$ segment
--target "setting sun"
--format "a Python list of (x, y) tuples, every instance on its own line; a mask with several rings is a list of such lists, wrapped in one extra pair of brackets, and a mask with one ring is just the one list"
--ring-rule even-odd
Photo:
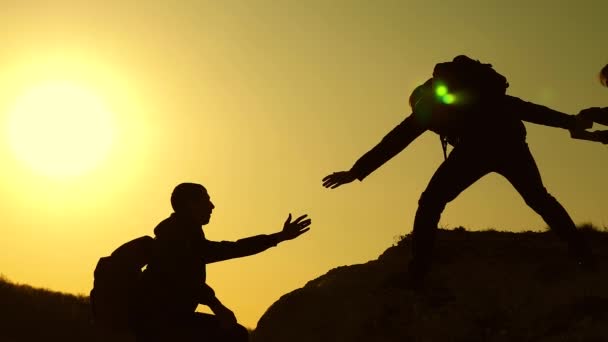
[(79, 175), (93, 168), (102, 161), (109, 151), (113, 136), (112, 116), (99, 97), (85, 88), (71, 83), (55, 81), (41, 84), (31, 88), (16, 100), (15, 104), (10, 112), (8, 128), (8, 137), (12, 150), (17, 157), (37, 171), (49, 176), (60, 177)]

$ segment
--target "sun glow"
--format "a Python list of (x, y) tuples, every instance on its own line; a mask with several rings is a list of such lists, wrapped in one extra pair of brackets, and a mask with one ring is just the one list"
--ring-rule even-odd
[(17, 99), (9, 114), (8, 131), (9, 142), (16, 157), (30, 166), (35, 170), (48, 176), (61, 177), (75, 176), (89, 171), (101, 162), (109, 152), (112, 143), (114, 130), (111, 113), (105, 108), (103, 101), (92, 92), (83, 87), (67, 82), (55, 81), (41, 84), (31, 88)]

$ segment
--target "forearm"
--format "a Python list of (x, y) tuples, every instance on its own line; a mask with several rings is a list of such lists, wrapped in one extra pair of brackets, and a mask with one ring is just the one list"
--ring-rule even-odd
[(354, 174), (357, 179), (362, 180), (374, 171), (407, 147), (410, 143), (423, 133), (426, 129), (416, 122), (412, 114), (392, 130), (373, 148), (361, 157), (357, 161), (350, 170)]
[(205, 284), (201, 284), (203, 285), (199, 288), (198, 296), (198, 300), (199, 304), (206, 305), (210, 307), (215, 304), (220, 302), (219, 301), (216, 297), (214, 291), (209, 285)]
[(200, 303), (207, 306), (208, 306), (212, 312), (216, 314), (226, 306), (215, 296), (214, 297), (210, 299), (207, 303)]
[(242, 239), (236, 241), (237, 246), (236, 251), (237, 257), (253, 255), (264, 251), (270, 248), (275, 246), (282, 241), (280, 233), (273, 233), (275, 234), (262, 235), (258, 235)]
[(276, 234), (264, 235), (258, 235), (238, 240), (234, 242), (228, 241), (214, 242), (216, 241), (207, 241), (207, 246), (204, 248), (205, 254), (204, 258), (206, 263), (211, 263), (224, 260), (248, 256), (256, 254), (275, 246), (282, 241), (280, 233), (274, 233)]
[(566, 114), (550, 108), (530, 102), (524, 101), (518, 98), (510, 96), (506, 96), (509, 103), (509, 110), (519, 116), (521, 120), (542, 125), (567, 129), (571, 129), (575, 127), (576, 123), (576, 116)]
[(215, 309), (223, 305), (220, 301), (216, 296), (211, 297), (206, 303), (202, 303), (200, 304), (207, 305), (212, 311)]
[(600, 131), (594, 131), (590, 132), (588, 131), (584, 131), (576, 132), (572, 133), (572, 138), (582, 140), (586, 140), (591, 141), (600, 142), (604, 144), (608, 144), (608, 132), (607, 130), (604, 130)]

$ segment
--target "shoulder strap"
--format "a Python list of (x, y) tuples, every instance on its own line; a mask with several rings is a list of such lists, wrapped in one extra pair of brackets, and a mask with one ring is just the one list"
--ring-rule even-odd
[(445, 161), (447, 158), (447, 152), (448, 140), (447, 136), (443, 135), (440, 135), (440, 140), (442, 147), (444, 158)]

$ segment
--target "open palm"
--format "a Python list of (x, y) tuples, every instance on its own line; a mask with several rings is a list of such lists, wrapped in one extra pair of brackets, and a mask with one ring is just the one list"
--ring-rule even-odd
[(292, 214), (290, 213), (286, 221), (285, 221), (283, 229), (281, 233), (283, 240), (289, 240), (293, 239), (310, 230), (311, 219), (307, 218), (306, 214), (299, 217), (291, 223)]
[(334, 189), (344, 184), (350, 183), (356, 179), (352, 172), (348, 171), (341, 171), (339, 172), (335, 172), (327, 176), (322, 179), (324, 187)]

